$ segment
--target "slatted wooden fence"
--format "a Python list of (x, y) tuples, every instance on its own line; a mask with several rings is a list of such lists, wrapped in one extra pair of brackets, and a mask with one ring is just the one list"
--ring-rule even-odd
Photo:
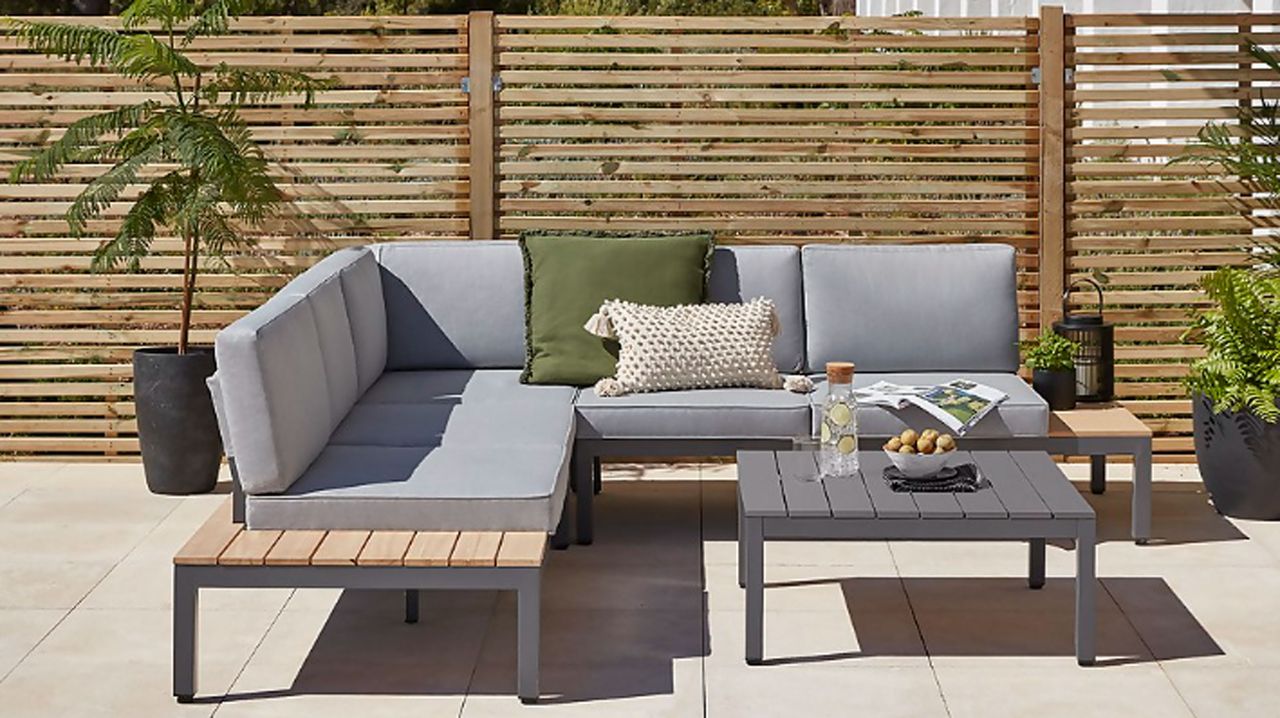
[[(232, 269), (214, 269), (202, 276), (192, 341), (210, 343), (217, 329), (259, 303), (294, 271), (339, 246), (388, 238), (466, 237), (468, 233), (468, 102), (460, 84), (468, 69), (465, 16), (390, 18), (250, 18), (239, 21), (227, 36), (197, 40), (191, 49), (197, 62), (304, 69), (335, 82), (308, 110), (292, 100), (243, 112), (270, 158), (282, 187), (296, 200), (296, 215), (269, 227), (259, 255), (237, 258)], [(181, 244), (164, 238), (140, 274), (93, 274), (88, 271), (92, 250), (114, 232), (128, 205), (121, 201), (88, 227), (87, 237), (72, 238), (62, 217), (75, 195), (104, 166), (78, 163), (59, 182), (0, 186), (0, 453), (102, 457), (137, 455), (129, 356), (134, 345), (175, 343)], [(154, 87), (26, 51), (9, 36), (0, 38), (0, 172), (41, 142), (60, 136), (68, 123), (95, 111), (163, 97)]]
[[(1161, 453), (1183, 455), (1193, 451), (1189, 402), (1181, 382), (1189, 362), (1202, 351), (1182, 338), (1191, 311), (1204, 305), (1196, 281), (1217, 267), (1242, 262), (1241, 249), (1255, 234), (1276, 226), (1280, 218), (1259, 214), (1262, 202), (1217, 167), (1170, 161), (1187, 154), (1187, 144), (1207, 121), (1234, 124), (1239, 104), (1255, 102), (1263, 92), (1274, 101), (1280, 94), (1275, 75), (1255, 64), (1242, 45), (1246, 36), (1274, 47), (1280, 15), (1216, 15), (1172, 16), (1074, 15), (1069, 16), (1066, 51), (1076, 84), (1068, 90), (1067, 276), (1074, 278), (1100, 275), (1106, 279), (1107, 313), (1117, 324), (1118, 395), (1157, 432), (1155, 447)], [(1075, 303), (1092, 303), (1091, 292), (1074, 293)]]
[[(1208, 118), (1230, 122), (1236, 105), (1273, 83), (1239, 52), (1245, 34), (1273, 43), (1271, 16), (1204, 16), (1067, 16), (1048, 7), (1039, 18), (650, 18), (467, 16), (356, 18), (251, 18), (196, 47), (199, 61), (300, 68), (336, 81), (310, 110), (288, 102), (246, 112), (298, 209), (263, 237), (262, 252), (204, 276), (197, 315), (199, 342), (257, 303), (295, 271), (337, 246), (389, 238), (511, 237), (526, 229), (711, 229), (723, 242), (1007, 242), (1018, 249), (1024, 335), (1056, 317), (1060, 294), (1072, 277), (1100, 272), (1108, 276), (1108, 313), (1119, 322), (1121, 397), (1159, 432), (1156, 446), (1168, 459), (1189, 456), (1187, 406), (1177, 382), (1194, 351), (1179, 339), (1187, 310), (1201, 301), (1193, 282), (1205, 269), (1240, 260), (1236, 248), (1261, 223), (1255, 199), (1211, 168), (1165, 164)], [(65, 458), (133, 457), (136, 453), (128, 358), (131, 346), (175, 341), (178, 244), (165, 239), (143, 274), (91, 275), (87, 258), (128, 206), (121, 202), (82, 239), (70, 238), (62, 214), (79, 189), (101, 167), (77, 166), (60, 182), (0, 187), (0, 453)], [(154, 96), (155, 89), (30, 53), (0, 35), (0, 171), (85, 113)]]

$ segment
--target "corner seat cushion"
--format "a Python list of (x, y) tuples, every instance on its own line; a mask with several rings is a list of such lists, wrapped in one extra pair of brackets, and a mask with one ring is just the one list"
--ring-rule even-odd
[(782, 390), (746, 388), (726, 388), (642, 393), (616, 397), (599, 397), (591, 390), (581, 391), (575, 404), (578, 416), (577, 437), (588, 439), (787, 439), (810, 432), (810, 410), (807, 396)]
[(328, 446), (298, 480), (281, 494), (246, 496), (246, 523), (255, 529), (379, 530), (432, 530), (553, 531), (558, 522), (567, 486), (567, 446), (509, 446), (496, 443), (491, 446), (394, 447), (382, 446)]
[(525, 399), (505, 402), (433, 403), (424, 404), (359, 402), (334, 432), (328, 445), (408, 447), (435, 446), (461, 446), (488, 447), (500, 453), (510, 446), (569, 446), (573, 441), (574, 413), (569, 401)]
[(527, 385), (520, 382), (521, 369), (490, 369), (486, 370), (448, 370), (390, 371), (383, 374), (359, 401), (363, 404), (380, 403), (467, 403), (540, 399), (570, 405), (578, 391), (574, 387), (550, 385)]
[[(1034, 437), (1044, 436), (1048, 433), (1049, 411), (1047, 403), (1016, 373), (889, 373), (859, 372), (854, 379), (854, 388), (862, 388), (882, 380), (903, 385), (935, 385), (962, 378), (990, 386), (1008, 394), (1008, 398), (975, 425), (965, 436), (973, 438)], [(857, 412), (859, 433), (864, 436), (886, 437), (900, 433), (908, 428), (919, 430), (933, 428), (943, 432), (950, 431), (947, 427), (921, 409), (911, 406), (898, 410), (877, 406), (860, 406)], [(815, 390), (809, 395), (814, 407), (812, 428), (816, 431), (819, 422), (820, 408), (826, 396), (825, 378), (814, 376)]]

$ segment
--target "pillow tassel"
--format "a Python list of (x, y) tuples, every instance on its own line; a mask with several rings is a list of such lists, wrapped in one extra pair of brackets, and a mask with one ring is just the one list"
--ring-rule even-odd
[(628, 393), (623, 385), (615, 378), (611, 377), (607, 377), (599, 380), (594, 386), (594, 391), (598, 397), (613, 397), (622, 396)]
[(591, 316), (583, 327), (586, 331), (598, 337), (611, 339), (616, 338), (613, 327), (605, 307), (601, 307), (601, 309)]

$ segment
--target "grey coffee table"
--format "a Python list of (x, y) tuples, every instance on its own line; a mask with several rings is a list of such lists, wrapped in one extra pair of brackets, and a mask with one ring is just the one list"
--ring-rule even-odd
[(889, 459), (880, 451), (861, 451), (861, 476), (818, 480), (815, 453), (787, 451), (743, 451), (738, 453), (738, 512), (739, 582), (746, 588), (746, 661), (758, 665), (763, 659), (764, 541), (769, 540), (992, 540), (1029, 541), (1029, 586), (1035, 590), (1045, 583), (1045, 539), (1068, 538), (1076, 541), (1077, 567), (1075, 621), (1075, 644), (1078, 664), (1089, 665), (1095, 661), (1095, 513), (1044, 451), (997, 451), (957, 452), (955, 462), (975, 461), (992, 486), (972, 493), (894, 493), (881, 477)]

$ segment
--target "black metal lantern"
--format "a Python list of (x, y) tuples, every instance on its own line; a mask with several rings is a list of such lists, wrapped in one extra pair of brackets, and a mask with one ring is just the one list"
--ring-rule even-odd
[[(1080, 278), (1071, 283), (1063, 295), (1063, 320), (1054, 323), (1053, 328), (1056, 333), (1074, 341), (1079, 345), (1075, 357), (1077, 399), (1085, 401), (1110, 401), (1114, 393), (1114, 326), (1104, 321), (1103, 312), (1103, 290), (1099, 283), (1089, 278)], [(1088, 283), (1096, 290), (1098, 299), (1098, 310), (1096, 314), (1072, 313), (1068, 310), (1068, 301), (1072, 288), (1081, 283)]]

